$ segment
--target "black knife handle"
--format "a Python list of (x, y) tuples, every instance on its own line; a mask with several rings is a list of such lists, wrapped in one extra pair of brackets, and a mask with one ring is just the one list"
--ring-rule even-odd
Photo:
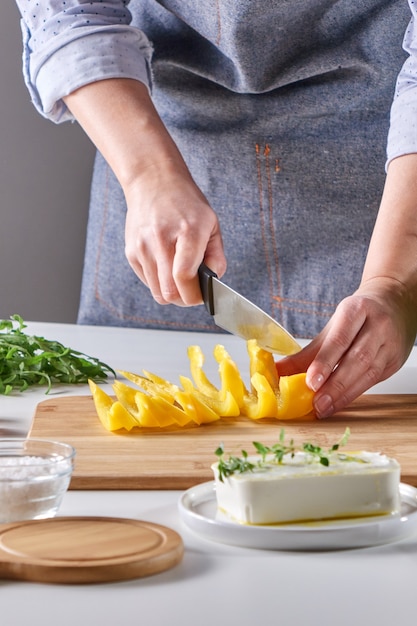
[(213, 316), (215, 312), (214, 307), (213, 292), (212, 281), (212, 277), (217, 278), (217, 275), (209, 268), (203, 263), (202, 263), (198, 269), (198, 273), (201, 291), (204, 303), (209, 314)]

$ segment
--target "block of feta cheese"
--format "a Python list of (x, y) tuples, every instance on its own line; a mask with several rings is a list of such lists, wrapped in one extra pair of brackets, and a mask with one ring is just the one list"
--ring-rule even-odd
[(216, 497), (218, 508), (236, 522), (259, 525), (323, 520), (392, 514), (398, 513), (400, 509), (400, 465), (396, 460), (379, 453), (367, 452), (333, 453), (328, 456), (329, 466), (324, 466), (317, 457), (301, 450), (292, 454), (284, 454), (281, 463), (267, 457), (257, 466), (260, 457), (247, 457), (255, 466), (251, 471), (235, 472), (221, 480), (219, 476), (218, 463), (212, 464), (215, 480)]

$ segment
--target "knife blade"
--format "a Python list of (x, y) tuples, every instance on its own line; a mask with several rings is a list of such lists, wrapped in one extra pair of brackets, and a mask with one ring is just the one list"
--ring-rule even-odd
[(256, 305), (221, 281), (215, 273), (203, 263), (199, 267), (198, 273), (203, 300), (207, 310), (214, 319), (216, 325), (225, 330), (246, 340), (255, 339), (262, 348), (270, 352), (282, 355), (289, 355), (300, 351), (301, 347), (292, 335), (273, 318)]

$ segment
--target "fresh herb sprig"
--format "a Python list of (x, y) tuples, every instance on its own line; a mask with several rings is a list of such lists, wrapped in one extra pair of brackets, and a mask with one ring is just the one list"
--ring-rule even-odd
[[(218, 466), (219, 480), (221, 481), (235, 473), (241, 474), (247, 472), (252, 472), (256, 469), (261, 469), (267, 465), (273, 463), (278, 464), (282, 463), (285, 455), (290, 454), (292, 458), (297, 451), (292, 438), (288, 444), (285, 444), (285, 430), (281, 429), (278, 443), (271, 446), (267, 446), (259, 442), (252, 442), (256, 452), (260, 455), (260, 459), (256, 462), (250, 461), (248, 453), (244, 450), (241, 451), (242, 456), (240, 457), (229, 455), (228, 459), (225, 458), (224, 447), (222, 443), (215, 451), (215, 454), (218, 458)], [(330, 463), (330, 455), (346, 444), (350, 435), (350, 430), (347, 426), (343, 435), (339, 441), (326, 450), (319, 446), (309, 443), (303, 443), (299, 450), (308, 453), (313, 459), (317, 458), (320, 464), (327, 467)], [(349, 460), (351, 458), (343, 456), (343, 459)]]
[(11, 316), (10, 320), (0, 320), (0, 394), (7, 395), (16, 390), (22, 392), (31, 386), (43, 384), (47, 386), (46, 393), (48, 393), (54, 383), (69, 384), (87, 383), (89, 379), (98, 382), (105, 380), (109, 374), (116, 375), (112, 368), (99, 360), (65, 346), (59, 342), (42, 337), (29, 335), (24, 332), (26, 326), (23, 320), (18, 314)]
[(216, 450), (215, 453), (219, 458), (218, 466), (219, 478), (221, 481), (225, 478), (235, 473), (242, 473), (254, 470), (257, 465), (249, 461), (247, 452), (244, 450), (241, 451), (242, 457), (239, 457), (230, 455), (227, 461), (224, 457), (224, 448), (222, 443)]
[[(338, 451), (340, 447), (346, 445), (350, 435), (350, 430), (347, 426), (343, 435), (339, 441), (331, 446), (326, 452), (321, 447), (314, 445), (310, 443), (304, 443), (302, 447), (303, 451), (307, 452), (314, 457), (318, 457), (320, 463), (324, 466), (329, 466), (330, 462), (329, 456), (334, 452)], [(343, 457), (347, 459), (349, 457)]]

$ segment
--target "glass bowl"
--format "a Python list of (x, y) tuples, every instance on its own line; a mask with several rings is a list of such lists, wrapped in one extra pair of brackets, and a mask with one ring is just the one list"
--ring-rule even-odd
[(0, 523), (8, 523), (16, 521), (53, 517), (57, 512), (70, 483), (74, 464), (75, 450), (71, 445), (60, 442), (29, 438), (13, 439), (0, 439)]

